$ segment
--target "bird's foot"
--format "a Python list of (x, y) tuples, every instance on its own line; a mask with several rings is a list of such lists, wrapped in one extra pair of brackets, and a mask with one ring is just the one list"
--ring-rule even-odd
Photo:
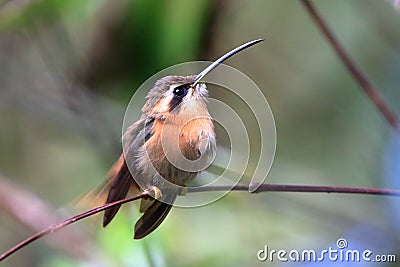
[(154, 186), (152, 186), (148, 187), (145, 191), (146, 192), (152, 197), (157, 200), (158, 198), (159, 200), (162, 196), (162, 193), (160, 189), (158, 187)]

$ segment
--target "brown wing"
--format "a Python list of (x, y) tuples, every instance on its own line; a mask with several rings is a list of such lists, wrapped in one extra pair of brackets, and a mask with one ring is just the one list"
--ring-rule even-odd
[(80, 198), (76, 205), (79, 207), (86, 208), (91, 207), (89, 208), (94, 208), (99, 206), (104, 205), (106, 199), (108, 195), (114, 179), (117, 175), (123, 165), (124, 161), (122, 155), (116, 163), (112, 166), (101, 184), (97, 186), (81, 197)]
[[(114, 165), (109, 172), (108, 176), (109, 184), (107, 187), (107, 190), (109, 187), (106, 203), (110, 203), (119, 200), (124, 199), (130, 190), (130, 189), (134, 188), (139, 193), (138, 187), (135, 182), (130, 172), (125, 160), (123, 152), (118, 161)], [(139, 133), (142, 128), (139, 126), (144, 124), (144, 117), (128, 128), (128, 129), (122, 138), (125, 140), (125, 145), (130, 145), (131, 143)], [(120, 205), (119, 205), (105, 211), (103, 219), (103, 227), (109, 224), (119, 210)]]
[[(112, 179), (106, 203), (110, 203), (119, 200), (124, 199), (130, 189), (134, 184), (134, 180), (131, 175), (124, 159), (123, 155), (121, 155), (120, 158), (114, 166), (112, 170), (110, 171), (110, 175), (114, 176)], [(121, 205), (118, 205), (106, 210), (104, 214), (103, 223), (103, 227), (109, 224), (109, 223), (114, 217), (118, 211)]]
[[(155, 230), (164, 220), (171, 209), (172, 205), (176, 198), (177, 192), (174, 191), (164, 195), (162, 200), (167, 203), (152, 199), (142, 199), (141, 212), (144, 211), (143, 215), (135, 225), (135, 239), (143, 238)], [(114, 177), (113, 177), (108, 195), (107, 202), (108, 203), (125, 198), (131, 186), (137, 186), (127, 166), (124, 156), (122, 154), (115, 166)], [(129, 150), (131, 153), (135, 153), (135, 148), (139, 148), (142, 144), (143, 140), (149, 140), (154, 133), (153, 129), (155, 118), (151, 117), (147, 120), (143, 119), (134, 124), (124, 136), (124, 138), (129, 138), (125, 145), (129, 145)], [(103, 222), (103, 226), (106, 226), (113, 218), (119, 210), (120, 206), (117, 206), (105, 211)]]

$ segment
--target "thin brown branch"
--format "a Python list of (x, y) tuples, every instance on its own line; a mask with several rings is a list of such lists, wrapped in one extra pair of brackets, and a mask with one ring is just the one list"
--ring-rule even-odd
[[(2, 216), (6, 214), (16, 222), (24, 226), (25, 228), (34, 233), (39, 231), (51, 224), (60, 220), (62, 220), (60, 214), (54, 207), (38, 196), (26, 189), (13, 182), (11, 179), (0, 174), (0, 209), (2, 212)], [(64, 232), (54, 236), (46, 241), (64, 251), (68, 254), (76, 258), (86, 261), (92, 261), (96, 260), (95, 254), (98, 252), (96, 246), (91, 241), (90, 237), (84, 233), (83, 229), (79, 228), (74, 228), (72, 231)], [(80, 244), (80, 246), (76, 246), (73, 244)]]
[(146, 191), (142, 193), (129, 198), (117, 201), (101, 206), (92, 209), (84, 212), (58, 223), (51, 225), (45, 229), (30, 237), (21, 242), (4, 253), (0, 257), (0, 262), (16, 252), (34, 241), (54, 232), (66, 226), (83, 219), (100, 212), (117, 205), (119, 205), (139, 199), (144, 197), (149, 196), (149, 192)]
[[(269, 184), (263, 184), (253, 193), (270, 192), (296, 192), (319, 193), (333, 193), (356, 194), (377, 195), (396, 196), (400, 196), (400, 190), (390, 189), (371, 188), (361, 187), (350, 187), (320, 186), (298, 185)], [(231, 189), (230, 190), (231, 186), (218, 186), (196, 187), (191, 187), (187, 189), (189, 193), (205, 192), (216, 191), (225, 191), (229, 190), (236, 191), (249, 191), (249, 186), (240, 184)]]
[[(335, 193), (358, 194), (377, 195), (400, 196), (400, 190), (371, 188), (355, 187), (345, 187), (323, 186), (291, 185), (269, 184), (262, 184), (256, 191), (255, 193), (266, 192), (303, 192), (326, 193)], [(152, 195), (151, 191), (146, 191), (142, 193), (129, 198), (113, 202), (84, 212), (58, 223), (54, 224), (21, 242), (4, 253), (0, 257), (0, 261), (3, 260), (29, 244), (38, 239), (56, 231), (66, 226), (83, 219), (117, 205), (121, 205), (126, 203)], [(217, 186), (195, 187), (188, 187), (188, 193), (195, 193), (217, 191), (249, 191), (249, 185), (239, 184), (232, 188), (229, 186)]]
[(317, 25), (324, 35), (328, 42), (332, 47), (347, 69), (360, 86), (364, 92), (370, 99), (383, 115), (388, 122), (395, 130), (400, 131), (398, 120), (385, 101), (381, 95), (373, 86), (366, 76), (346, 52), (343, 47), (328, 26), (316, 8), (310, 0), (300, 0), (306, 9), (316, 25)]

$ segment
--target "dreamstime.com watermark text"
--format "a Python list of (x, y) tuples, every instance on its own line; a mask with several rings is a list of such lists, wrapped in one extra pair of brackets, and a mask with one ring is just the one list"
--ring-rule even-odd
[(376, 254), (371, 250), (347, 249), (348, 245), (347, 240), (343, 238), (339, 238), (336, 243), (336, 247), (330, 247), (319, 251), (311, 249), (299, 250), (294, 249), (290, 250), (278, 250), (270, 249), (267, 245), (262, 249), (257, 252), (257, 258), (261, 261), (267, 261), (274, 262), (272, 261), (289, 262), (324, 262), (328, 261), (335, 262), (396, 262), (396, 256), (392, 254)]

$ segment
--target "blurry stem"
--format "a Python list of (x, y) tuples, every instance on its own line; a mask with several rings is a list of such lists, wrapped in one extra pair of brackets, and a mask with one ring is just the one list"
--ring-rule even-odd
[[(371, 188), (355, 187), (344, 187), (322, 186), (291, 185), (269, 184), (261, 184), (255, 193), (268, 192), (302, 192), (325, 193), (336, 193), (359, 194), (379, 195), (400, 196), (400, 190)], [(3, 260), (34, 241), (49, 234), (61, 229), (66, 226), (100, 212), (115, 206), (120, 205), (136, 200), (154, 195), (154, 192), (147, 190), (142, 193), (129, 198), (106, 204), (84, 212), (58, 223), (52, 225), (23, 241), (10, 249), (1, 255), (0, 256), (0, 261)], [(249, 185), (239, 184), (233, 187), (229, 186), (215, 186), (193, 187), (187, 188), (188, 193), (210, 192), (215, 191), (245, 191), (249, 192)]]
[(347, 69), (358, 83), (364, 92), (370, 99), (383, 115), (392, 127), (400, 133), (400, 129), (398, 121), (395, 115), (390, 109), (379, 92), (374, 88), (372, 84), (346, 52), (343, 47), (323, 19), (316, 8), (310, 0), (300, 0), (306, 9), (316, 25), (317, 25), (324, 35), (328, 42), (332, 47)]
[(143, 245), (144, 252), (147, 259), (147, 262), (151, 267), (156, 266), (156, 265), (152, 256), (151, 248), (148, 246), (147, 242), (144, 242)]

